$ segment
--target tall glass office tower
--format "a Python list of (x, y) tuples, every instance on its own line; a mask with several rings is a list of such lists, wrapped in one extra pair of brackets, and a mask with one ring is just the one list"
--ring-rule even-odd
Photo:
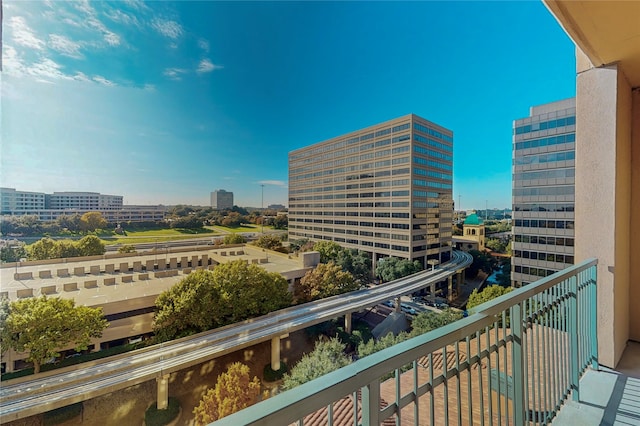
[(519, 287), (561, 270), (574, 263), (575, 143), (575, 99), (573, 98), (529, 108), (531, 116), (513, 121), (513, 229), (514, 237), (512, 245), (512, 285)]

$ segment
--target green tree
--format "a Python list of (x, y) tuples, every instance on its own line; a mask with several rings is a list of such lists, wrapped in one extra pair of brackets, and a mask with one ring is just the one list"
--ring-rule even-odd
[(77, 245), (78, 251), (80, 256), (87, 256), (100, 255), (104, 254), (106, 250), (104, 244), (101, 239), (94, 235), (87, 235), (78, 241)]
[(292, 389), (302, 384), (329, 373), (338, 369), (351, 363), (351, 360), (344, 354), (345, 346), (339, 339), (335, 338), (326, 341), (318, 341), (313, 351), (303, 356), (301, 360), (291, 369), (290, 373), (285, 374), (283, 381), (283, 388), (287, 390)]
[(224, 244), (241, 244), (246, 242), (245, 238), (240, 234), (236, 233), (225, 234), (223, 241)]
[(447, 308), (440, 313), (429, 311), (422, 312), (415, 317), (412, 323), (412, 336), (417, 336), (454, 322), (462, 318), (462, 312), (452, 310), (454, 309)]
[(486, 252), (481, 252), (477, 250), (470, 250), (468, 253), (473, 257), (473, 261), (471, 265), (467, 268), (465, 273), (468, 278), (475, 278), (479, 271), (481, 270), (487, 274), (491, 274), (496, 261), (493, 257)]
[(39, 373), (41, 365), (45, 360), (59, 356), (59, 350), (70, 344), (74, 345), (76, 351), (86, 350), (92, 339), (100, 337), (103, 330), (109, 325), (103, 316), (102, 308), (93, 308), (82, 306), (75, 306), (75, 302), (71, 299), (49, 298), (43, 296), (39, 298), (31, 298), (14, 301), (10, 304), (8, 316), (5, 321), (5, 325), (0, 336), (0, 343), (3, 352), (10, 349), (20, 352), (28, 353), (27, 360), (34, 363), (34, 373)]
[(397, 336), (390, 332), (383, 336), (378, 339), (371, 339), (366, 342), (360, 344), (357, 349), (358, 357), (362, 358), (402, 342), (408, 339), (411, 336), (405, 332), (400, 332)]
[(107, 225), (107, 221), (103, 217), (101, 213), (96, 211), (91, 212), (87, 212), (82, 215), (80, 219), (80, 230), (87, 232), (92, 232), (98, 229), (104, 229)]
[(475, 288), (469, 297), (467, 304), (467, 310), (470, 310), (475, 307), (479, 305), (495, 298), (511, 292), (514, 289), (511, 287), (503, 287), (499, 285), (492, 285), (487, 287), (479, 293)]
[(241, 225), (242, 223), (246, 223), (247, 219), (244, 216), (237, 212), (231, 212), (225, 216), (220, 223), (224, 226), (229, 227), (237, 227)]
[(492, 251), (499, 253), (504, 253), (506, 248), (506, 244), (500, 239), (494, 238), (488, 238), (486, 241), (485, 246), (491, 250)]
[(341, 267), (331, 262), (327, 264), (319, 264), (312, 270), (307, 272), (296, 287), (295, 296), (297, 302), (301, 303), (324, 298), (356, 290), (359, 286), (352, 275), (348, 272), (343, 271)]
[(38, 241), (28, 246), (27, 247), (28, 258), (31, 260), (40, 260), (53, 259), (57, 257), (59, 252), (57, 242), (50, 238), (43, 238)]
[(261, 236), (253, 243), (255, 246), (271, 250), (279, 250), (282, 246), (282, 242), (277, 236), (270, 234), (265, 234)]
[(73, 241), (69, 240), (61, 240), (56, 242), (56, 253), (55, 258), (67, 258), (80, 256), (80, 251), (77, 244)]
[(17, 262), (24, 258), (28, 256), (24, 243), (20, 242), (16, 242), (6, 246), (0, 248), (0, 262)]
[(155, 302), (157, 310), (154, 317), (154, 330), (158, 341), (167, 341), (215, 328), (223, 324), (223, 320), (228, 314), (229, 307), (223, 301), (219, 291), (214, 284), (213, 272), (205, 270), (193, 272), (169, 289), (161, 293), (157, 298)]
[(339, 254), (343, 251), (342, 247), (336, 243), (331, 241), (321, 241), (315, 243), (313, 247), (313, 251), (318, 251), (320, 254), (320, 263), (328, 263), (331, 261), (335, 262), (338, 258)]
[(249, 265), (240, 260), (216, 266), (213, 271), (197, 271), (189, 275), (172, 287), (161, 294), (156, 300), (157, 311), (154, 320), (154, 329), (159, 340), (169, 340), (262, 315), (289, 306), (291, 302), (291, 296), (288, 292), (288, 283), (280, 274), (268, 272), (257, 265)]
[(182, 217), (173, 217), (170, 222), (170, 227), (174, 229), (197, 229), (203, 227), (203, 220), (196, 215), (189, 215)]
[(137, 251), (135, 245), (127, 245), (125, 244), (118, 248), (118, 253), (137, 253)]
[(420, 271), (423, 269), (419, 261), (411, 261), (408, 259), (401, 259), (394, 257), (389, 257), (379, 260), (376, 268), (376, 276), (380, 277), (385, 281), (390, 281), (404, 277)]
[(496, 280), (498, 285), (505, 287), (511, 287), (511, 259), (507, 259), (502, 265), (500, 271), (496, 276)]
[(56, 222), (61, 229), (66, 229), (72, 232), (77, 232), (81, 230), (81, 215), (77, 214), (69, 215), (63, 214), (56, 219)]
[(202, 398), (198, 406), (194, 407), (195, 423), (198, 425), (207, 425), (219, 419), (234, 413), (254, 404), (259, 401), (261, 394), (260, 390), (261, 386), (259, 379), (255, 376), (251, 380), (249, 367), (239, 362), (231, 364), (228, 368), (227, 371), (218, 376), (215, 387), (208, 390)]
[(275, 215), (275, 216), (272, 222), (274, 229), (287, 229), (288, 227), (288, 216), (286, 215)]
[(350, 272), (359, 283), (369, 283), (371, 276), (371, 260), (366, 252), (350, 249), (343, 249), (338, 255), (334, 262), (338, 265), (341, 266), (344, 271)]

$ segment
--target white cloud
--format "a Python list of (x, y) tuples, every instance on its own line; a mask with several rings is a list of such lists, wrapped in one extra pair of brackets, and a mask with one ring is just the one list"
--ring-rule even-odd
[(113, 82), (101, 76), (97, 75), (93, 77), (93, 79), (94, 81), (106, 86), (113, 87), (111, 86), (116, 86), (116, 83)]
[(205, 59), (201, 60), (196, 71), (198, 73), (207, 73), (212, 71), (215, 69), (219, 69), (223, 67), (218, 65), (213, 64), (210, 60), (205, 58)]
[(118, 9), (113, 9), (104, 13), (108, 18), (115, 22), (130, 26), (134, 26), (140, 29), (141, 25), (139, 21), (136, 16), (125, 13)]
[(41, 77), (52, 79), (70, 79), (70, 77), (65, 74), (61, 71), (62, 66), (50, 59), (44, 58), (39, 62), (27, 67), (26, 72), (32, 76)]
[(11, 27), (13, 39), (17, 44), (34, 49), (41, 50), (45, 47), (45, 43), (37, 37), (28, 25), (23, 17), (15, 16), (9, 20), (9, 26)]
[(49, 34), (49, 46), (53, 49), (66, 56), (74, 58), (82, 58), (82, 54), (80, 52), (80, 44), (69, 39), (64, 36), (55, 34)]
[(168, 38), (175, 39), (179, 38), (184, 32), (184, 31), (181, 25), (175, 21), (169, 20), (158, 19), (154, 19), (150, 25), (159, 33), (164, 36)]
[(3, 72), (12, 75), (19, 76), (25, 74), (25, 66), (18, 54), (18, 53), (13, 47), (8, 45), (4, 45), (2, 52), (2, 56)]
[(143, 88), (145, 91), (154, 92), (156, 91), (156, 86), (152, 84), (145, 84)]
[(271, 185), (275, 186), (286, 187), (287, 185), (287, 183), (283, 181), (279, 180), (265, 180), (257, 182), (262, 185)]
[(198, 42), (198, 46), (204, 51), (208, 53), (210, 49), (210, 45), (208, 41), (204, 39), (199, 39)]
[(92, 17), (86, 21), (89, 26), (102, 33), (104, 40), (111, 46), (117, 46), (121, 44), (120, 36), (109, 30), (101, 21), (97, 19)]
[(173, 80), (177, 81), (181, 80), (183, 74), (187, 73), (187, 70), (178, 68), (168, 68), (164, 70), (163, 75)]
[(81, 72), (77, 72), (75, 76), (73, 76), (73, 79), (79, 81), (85, 82), (89, 82), (91, 81), (89, 77), (85, 74)]
[(139, 0), (125, 0), (125, 3), (134, 8), (141, 11), (149, 11), (150, 9), (143, 1)]

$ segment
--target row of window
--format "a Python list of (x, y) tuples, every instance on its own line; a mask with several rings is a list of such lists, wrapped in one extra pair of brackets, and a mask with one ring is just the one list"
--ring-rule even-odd
[(429, 181), (421, 179), (413, 179), (413, 184), (417, 186), (427, 186), (432, 188), (445, 189), (452, 189), (452, 184), (448, 183), (444, 183)]
[[(409, 219), (409, 213), (403, 212), (360, 212), (359, 216), (368, 217), (384, 218), (388, 218)], [(314, 223), (337, 224), (341, 224), (343, 225), (347, 223), (342, 220), (336, 220), (328, 219), (320, 220), (322, 219), (296, 218), (290, 218), (288, 222), (301, 222)]]
[(449, 142), (453, 142), (453, 138), (450, 136), (442, 133), (438, 131), (427, 127), (418, 123), (414, 123), (414, 129), (426, 134), (433, 136), (446, 141)]
[(568, 168), (566, 169), (554, 169), (550, 170), (536, 171), (517, 173), (514, 174), (514, 180), (532, 180), (547, 179), (570, 178), (575, 178), (575, 168)]
[(518, 142), (515, 145), (515, 149), (518, 150), (532, 148), (542, 147), (561, 144), (566, 143), (570, 143), (575, 142), (575, 133), (566, 134), (555, 136)]
[[(408, 174), (410, 169), (408, 168), (401, 168), (403, 169), (385, 170), (380, 170), (373, 172), (364, 173), (346, 176), (337, 176), (332, 179), (328, 178), (323, 180), (316, 180), (307, 183), (316, 185), (320, 183), (332, 181), (335, 182), (341, 182), (345, 180), (362, 179), (403, 174)], [(310, 174), (295, 176), (290, 176), (291, 181), (307, 180), (312, 178), (325, 176), (335, 174), (342, 173), (367, 169), (371, 168), (372, 162), (364, 165), (357, 165), (331, 170), (327, 170), (320, 172), (308, 173)]]
[(575, 187), (572, 185), (563, 185), (561, 186), (533, 187), (517, 188), (513, 188), (513, 196), (554, 196), (575, 195)]
[(551, 275), (558, 271), (541, 268), (537, 268), (525, 266), (516, 265), (514, 268), (514, 272), (519, 273), (537, 276), (540, 277), (545, 277)]
[(541, 252), (529, 251), (513, 250), (513, 256), (517, 258), (522, 258), (527, 259), (561, 263), (574, 264), (574, 256), (562, 254)]
[(430, 138), (425, 137), (414, 133), (413, 136), (414, 140), (418, 142), (423, 143), (427, 145), (444, 151), (451, 152), (453, 151), (453, 147), (449, 145), (439, 142), (436, 141)]
[(575, 116), (570, 116), (568, 117), (560, 118), (538, 123), (534, 123), (526, 125), (515, 127), (515, 134), (517, 135), (527, 133), (534, 131), (551, 129), (559, 127), (571, 125), (575, 125)]
[[(418, 144), (414, 144), (414, 152), (432, 157), (443, 160), (451, 162), (453, 161), (453, 157), (450, 155), (446, 154), (436, 151), (431, 150), (422, 146)], [(420, 135), (414, 135), (417, 137)]]
[(413, 159), (414, 163), (418, 164), (427, 165), (433, 167), (451, 171), (452, 169), (452, 165), (448, 164), (441, 163), (436, 161), (414, 156)]
[(514, 211), (520, 211), (543, 212), (574, 212), (575, 207), (573, 203), (544, 203), (526, 204), (514, 204)]
[(414, 174), (422, 176), (426, 176), (439, 179), (448, 180), (452, 180), (452, 175), (447, 173), (443, 173), (430, 170), (423, 169), (415, 166), (414, 170)]
[(531, 155), (522, 156), (514, 158), (514, 165), (520, 165), (543, 164), (560, 161), (568, 161), (575, 160), (575, 151), (563, 151), (561, 152), (557, 152), (545, 154)]
[(562, 237), (546, 236), (524, 235), (515, 235), (514, 238), (515, 242), (527, 243), (536, 244), (546, 245), (565, 246), (574, 247), (574, 238)]
[(574, 229), (574, 221), (568, 220), (555, 220), (533, 219), (514, 219), (514, 226), (519, 227), (543, 228), (552, 229)]

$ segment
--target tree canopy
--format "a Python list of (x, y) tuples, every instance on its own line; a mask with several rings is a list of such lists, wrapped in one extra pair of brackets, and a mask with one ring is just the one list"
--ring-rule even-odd
[(412, 336), (420, 335), (459, 320), (463, 317), (462, 312), (447, 308), (440, 313), (432, 311), (428, 311), (422, 312), (415, 317), (412, 323)]
[(255, 246), (271, 250), (277, 250), (282, 248), (282, 241), (275, 235), (269, 234), (265, 234), (261, 236), (253, 243)]
[[(321, 241), (315, 243), (312, 249), (319, 252), (321, 256), (320, 263), (326, 263), (333, 262), (347, 272), (351, 273), (355, 279), (361, 283), (365, 283), (369, 282), (371, 274), (371, 261), (369, 257), (365, 252), (344, 248), (332, 241)], [(307, 245), (303, 243), (300, 249), (305, 250)]]
[(0, 345), (3, 351), (10, 349), (28, 354), (26, 360), (34, 363), (34, 372), (38, 373), (42, 364), (47, 360), (59, 356), (59, 350), (70, 344), (74, 346), (76, 351), (86, 350), (92, 339), (100, 337), (103, 330), (109, 325), (103, 317), (102, 308), (93, 308), (82, 306), (75, 306), (74, 300), (58, 298), (43, 297), (23, 299), (12, 302), (9, 307), (9, 313), (0, 334)]
[(80, 256), (86, 256), (101, 255), (105, 253), (105, 246), (103, 242), (97, 236), (93, 235), (87, 235), (81, 239), (77, 242), (77, 246)]
[(24, 243), (16, 241), (16, 244), (5, 245), (0, 247), (0, 262), (16, 262), (28, 256)]
[(491, 274), (496, 261), (491, 255), (486, 252), (482, 252), (477, 250), (470, 250), (468, 253), (473, 257), (473, 261), (471, 265), (467, 268), (465, 273), (468, 278), (475, 278), (479, 271), (481, 270), (487, 274)]
[(98, 229), (105, 229), (108, 223), (106, 219), (104, 219), (101, 213), (96, 211), (91, 212), (86, 212), (80, 217), (80, 221), (79, 225), (81, 230), (87, 232), (92, 232)]
[(331, 262), (327, 264), (319, 264), (313, 269), (307, 272), (295, 289), (295, 297), (297, 303), (303, 303), (336, 295), (356, 290), (359, 286), (352, 275), (348, 272), (343, 271), (341, 267)]
[(190, 274), (174, 286), (160, 294), (156, 301), (157, 310), (154, 320), (154, 329), (159, 340), (165, 341), (204, 331), (268, 313), (289, 306), (291, 302), (291, 296), (288, 292), (288, 283), (280, 274), (268, 272), (256, 265), (249, 265), (240, 260), (219, 265), (212, 271), (197, 271)]
[(198, 406), (194, 408), (195, 421), (197, 425), (206, 425), (243, 409), (254, 404), (259, 401), (261, 394), (260, 390), (261, 386), (259, 379), (255, 376), (251, 379), (250, 374), (250, 370), (248, 366), (239, 362), (231, 364), (228, 368), (227, 371), (218, 376), (215, 387), (209, 389), (202, 398)]
[(229, 233), (224, 236), (223, 241), (224, 244), (241, 244), (246, 242), (245, 237), (238, 233)]
[(469, 297), (467, 304), (467, 310), (470, 310), (475, 307), (481, 304), (507, 293), (511, 292), (514, 289), (511, 287), (503, 287), (499, 285), (490, 285), (480, 292), (478, 292), (475, 288)]
[(423, 269), (419, 261), (411, 261), (407, 259), (401, 259), (394, 257), (387, 257), (378, 261), (375, 272), (376, 276), (380, 277), (385, 281), (390, 281), (404, 277), (420, 271)]
[(295, 387), (338, 369), (351, 363), (351, 359), (344, 354), (345, 346), (339, 339), (335, 338), (329, 340), (317, 342), (313, 351), (303, 356), (301, 360), (291, 369), (290, 373), (285, 374), (283, 382), (283, 388), (287, 390)]

